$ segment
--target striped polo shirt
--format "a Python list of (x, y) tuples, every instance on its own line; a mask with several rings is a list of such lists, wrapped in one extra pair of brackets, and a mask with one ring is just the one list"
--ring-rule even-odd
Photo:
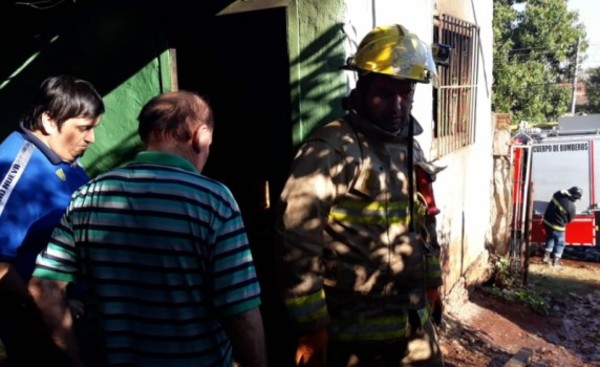
[(240, 314), (260, 305), (260, 290), (247, 237), (239, 208), (229, 189), (221, 183), (202, 175), (187, 161), (177, 156), (156, 152), (140, 152), (131, 164), (99, 176), (75, 192), (65, 215), (54, 232), (46, 250), (39, 255), (34, 276), (68, 282), (82, 282), (86, 288), (86, 313), (91, 331), (88, 337), (95, 341), (92, 347), (108, 365), (125, 364), (152, 366), (232, 366), (232, 346), (218, 318)]

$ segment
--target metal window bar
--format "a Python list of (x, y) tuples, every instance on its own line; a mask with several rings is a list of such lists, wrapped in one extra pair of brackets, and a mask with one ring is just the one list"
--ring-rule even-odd
[(452, 46), (448, 66), (438, 66), (438, 85), (434, 90), (434, 126), (433, 155), (435, 159), (471, 144), (475, 141), (475, 117), (478, 76), (478, 36), (479, 28), (475, 25), (447, 15), (443, 14), (435, 18), (434, 27), (434, 41)]

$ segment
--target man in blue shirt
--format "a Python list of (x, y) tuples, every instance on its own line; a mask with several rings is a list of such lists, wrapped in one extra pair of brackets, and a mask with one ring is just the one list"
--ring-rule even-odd
[(36, 256), (47, 243), (52, 230), (58, 223), (74, 191), (90, 179), (77, 160), (95, 140), (94, 132), (105, 110), (101, 96), (89, 82), (66, 75), (51, 76), (43, 81), (35, 96), (29, 109), (24, 115), (17, 131), (12, 132), (0, 145), (0, 300), (0, 337), (5, 347), (8, 360), (11, 365), (30, 365), (33, 358), (47, 358), (40, 349), (49, 348), (46, 352), (51, 353), (52, 345), (44, 340), (41, 318), (27, 290), (27, 283), (33, 270)]

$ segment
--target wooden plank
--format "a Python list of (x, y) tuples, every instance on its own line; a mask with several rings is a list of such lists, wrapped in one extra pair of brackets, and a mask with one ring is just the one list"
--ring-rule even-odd
[(252, 11), (269, 9), (279, 7), (284, 7), (289, 5), (290, 0), (237, 0), (226, 7), (219, 12), (217, 16), (240, 13), (245, 12)]

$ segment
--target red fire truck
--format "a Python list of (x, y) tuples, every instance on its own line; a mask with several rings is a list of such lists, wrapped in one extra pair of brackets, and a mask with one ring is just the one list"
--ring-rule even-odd
[(523, 130), (515, 136), (516, 143), (513, 148), (513, 202), (516, 208), (514, 212), (517, 217), (515, 221), (517, 227), (529, 224), (529, 237), (531, 245), (543, 245), (545, 241), (545, 231), (542, 219), (545, 210), (555, 191), (576, 186), (583, 188), (583, 197), (576, 201), (576, 218), (566, 226), (565, 241), (567, 246), (600, 246), (600, 238), (597, 234), (600, 221), (600, 212), (597, 195), (600, 195), (600, 168), (600, 114), (596, 123), (597, 129), (565, 129), (545, 130), (537, 129)]

